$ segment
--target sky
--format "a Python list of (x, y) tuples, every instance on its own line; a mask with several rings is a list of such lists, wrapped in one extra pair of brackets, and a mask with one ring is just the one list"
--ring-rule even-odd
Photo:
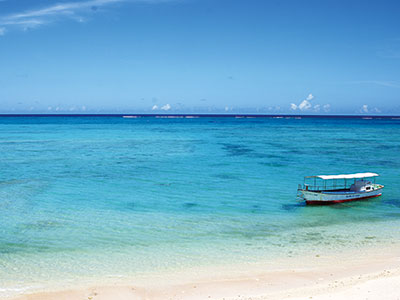
[(19, 0), (0, 0), (0, 113), (249, 113), (272, 114), (373, 114), (400, 115), (400, 1), (312, 0), (87, 0), (80, 1)]

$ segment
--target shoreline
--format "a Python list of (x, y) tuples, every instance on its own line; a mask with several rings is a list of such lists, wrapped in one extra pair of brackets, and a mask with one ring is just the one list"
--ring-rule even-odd
[(93, 282), (71, 286), (60, 286), (39, 291), (2, 298), (16, 300), (84, 299), (95, 300), (128, 299), (250, 299), (256, 300), (269, 299), (348, 299), (365, 295), (370, 299), (396, 299), (400, 292), (400, 259), (398, 255), (399, 245), (394, 245), (389, 248), (361, 249), (345, 252), (335, 256), (318, 256), (298, 257), (283, 259), (273, 262), (265, 262), (225, 267), (201, 267), (179, 272), (168, 272), (134, 278), (124, 278), (120, 280), (104, 279)]

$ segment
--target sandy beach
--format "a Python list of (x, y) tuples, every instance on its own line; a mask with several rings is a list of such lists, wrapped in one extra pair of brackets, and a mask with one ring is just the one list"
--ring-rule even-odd
[(0, 0), (0, 300), (400, 300), (400, 0), (342, 1), (252, 0)]
[(59, 288), (52, 290), (46, 290), (7, 299), (24, 300), (46, 300), (55, 299), (62, 300), (87, 299), (91, 300), (160, 299), (245, 299), (250, 300), (277, 299), (322, 299), (400, 299), (400, 258), (396, 255), (397, 248), (375, 250), (370, 252), (356, 251), (349, 253), (343, 253), (343, 257), (316, 255), (302, 259), (296, 258), (274, 263), (274, 265), (261, 263), (257, 264), (238, 266), (230, 268), (205, 268), (170, 274), (161, 274), (151, 277), (132, 279), (115, 282), (106, 282), (73, 288)]

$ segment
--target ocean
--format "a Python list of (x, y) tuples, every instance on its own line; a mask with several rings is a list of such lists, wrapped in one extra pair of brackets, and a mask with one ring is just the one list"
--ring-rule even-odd
[[(329, 253), (400, 243), (400, 118), (282, 117), (217, 117), (181, 118), (149, 117), (125, 118), (119, 116), (0, 117), (0, 296), (32, 288), (44, 287), (52, 281), (71, 282), (116, 276), (126, 278), (154, 272), (185, 270), (194, 266), (210, 266), (271, 260), (288, 257), (300, 257), (305, 253)], [(380, 173), (377, 182), (385, 185), (383, 196), (370, 200), (320, 207), (306, 206), (295, 198), (297, 187), (307, 175), (352, 173), (368, 171)]]

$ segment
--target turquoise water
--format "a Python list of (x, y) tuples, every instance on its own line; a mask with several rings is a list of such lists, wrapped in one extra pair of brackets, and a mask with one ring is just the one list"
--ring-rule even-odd
[[(129, 276), (166, 270), (179, 270), (192, 267), (264, 260), (324, 251), (333, 251), (400, 242), (400, 226), (400, 119), (316, 118), (145, 118), (129, 119), (118, 117), (0, 117), (0, 293), (57, 279), (63, 281), (102, 276)], [(386, 186), (382, 197), (370, 200), (326, 207), (307, 207), (296, 201), (296, 188), (306, 175), (348, 173), (366, 171), (381, 173), (378, 182)]]

